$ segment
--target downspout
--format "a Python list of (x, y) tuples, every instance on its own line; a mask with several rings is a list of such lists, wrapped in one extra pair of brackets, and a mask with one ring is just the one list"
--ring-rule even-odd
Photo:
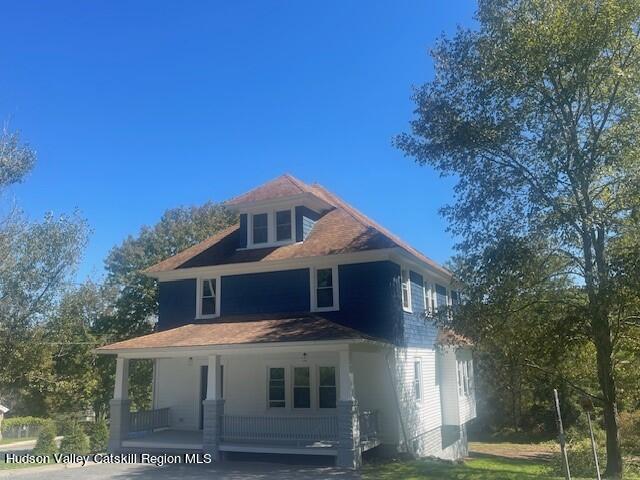
[(397, 411), (399, 417), (402, 433), (406, 447), (407, 451), (411, 456), (415, 458), (415, 454), (413, 450), (412, 446), (409, 441), (405, 424), (403, 417), (401, 405), (396, 386), (396, 383), (392, 374), (391, 367), (389, 360), (389, 351), (385, 355), (385, 361), (389, 378), (391, 384)]

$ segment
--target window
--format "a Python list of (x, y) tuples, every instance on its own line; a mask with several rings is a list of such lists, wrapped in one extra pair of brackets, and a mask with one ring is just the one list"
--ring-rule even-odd
[(276, 368), (269, 368), (268, 400), (269, 408), (285, 408), (285, 369), (281, 366)]
[(446, 287), (436, 284), (435, 289), (436, 310), (442, 307), (445, 308), (447, 307), (447, 291)]
[(404, 311), (412, 312), (411, 305), (411, 290), (410, 275), (408, 270), (403, 269), (401, 272), (402, 280), (402, 302)]
[(285, 210), (276, 212), (276, 242), (284, 241), (292, 239), (292, 217), (291, 210)]
[(421, 365), (421, 361), (414, 361), (414, 392), (416, 401), (422, 399), (422, 378)]
[(326, 268), (311, 269), (311, 283), (312, 293), (311, 298), (312, 310), (319, 311), (336, 310), (339, 306), (338, 267), (330, 267)]
[(310, 371), (309, 367), (295, 367), (293, 370), (294, 373), (293, 377), (293, 408), (310, 408), (311, 395)]
[(336, 408), (337, 391), (336, 382), (336, 372), (335, 367), (319, 367), (319, 408)]
[(218, 278), (207, 278), (199, 280), (198, 290), (197, 311), (197, 318), (209, 318), (218, 316), (220, 307), (219, 300)]
[(252, 243), (255, 244), (268, 243), (268, 213), (263, 213), (261, 214), (254, 214), (252, 217)]
[(472, 377), (473, 373), (472, 368), (472, 361), (457, 361), (458, 387), (458, 392), (460, 396), (467, 396), (471, 395), (472, 391)]

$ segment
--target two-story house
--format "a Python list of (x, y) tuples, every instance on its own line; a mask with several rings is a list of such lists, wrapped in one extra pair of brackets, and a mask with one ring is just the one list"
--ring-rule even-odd
[[(145, 273), (159, 281), (158, 332), (105, 346), (98, 353), (117, 355), (116, 385), (111, 407), (111, 449), (115, 451), (142, 449), (210, 452), (217, 460), (223, 452), (255, 452), (335, 456), (338, 467), (359, 467), (362, 451), (377, 447), (453, 459), (467, 454), (466, 423), (475, 417), (472, 358), (469, 347), (451, 333), (439, 332), (428, 313), (455, 303), (458, 294), (450, 289), (451, 273), (319, 185), (308, 185), (286, 174), (225, 203), (239, 214), (239, 223), (147, 269)], [(127, 398), (128, 366), (131, 359), (154, 359), (153, 411), (132, 413)]]

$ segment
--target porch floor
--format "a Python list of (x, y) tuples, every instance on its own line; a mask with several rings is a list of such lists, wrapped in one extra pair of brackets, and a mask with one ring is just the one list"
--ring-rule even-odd
[[(131, 434), (122, 444), (122, 448), (143, 448), (157, 450), (168, 449), (201, 451), (203, 447), (202, 431), (165, 429), (156, 431)], [(337, 445), (329, 442), (294, 442), (280, 441), (276, 442), (238, 441), (231, 442), (221, 442), (220, 451), (231, 452), (261, 453), (297, 454), (310, 455), (337, 455)]]

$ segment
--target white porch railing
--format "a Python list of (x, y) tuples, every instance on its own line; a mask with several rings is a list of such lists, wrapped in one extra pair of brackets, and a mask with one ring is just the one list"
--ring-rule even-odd
[(169, 428), (169, 408), (161, 408), (163, 409), (158, 409), (142, 411), (130, 412), (129, 417), (128, 433), (132, 434), (144, 432), (150, 432), (160, 428)]
[(229, 442), (237, 441), (244, 442), (293, 442), (297, 443), (310, 442), (336, 442), (338, 438), (338, 422), (336, 416), (310, 416), (302, 417), (266, 416), (261, 417), (251, 416), (224, 415), (222, 418), (221, 431), (222, 440)]

